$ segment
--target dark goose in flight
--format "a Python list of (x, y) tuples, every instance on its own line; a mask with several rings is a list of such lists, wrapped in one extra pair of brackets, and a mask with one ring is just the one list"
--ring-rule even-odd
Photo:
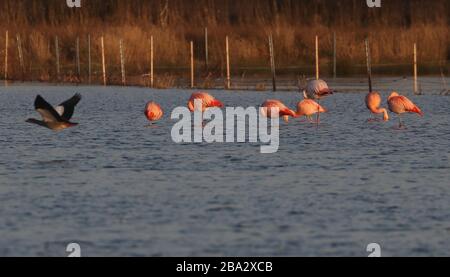
[(81, 99), (81, 94), (77, 94), (70, 99), (62, 103), (58, 107), (54, 108), (39, 95), (36, 98), (34, 105), (37, 112), (42, 116), (42, 120), (32, 119), (28, 119), (26, 122), (38, 125), (52, 130), (57, 131), (63, 130), (78, 125), (78, 123), (69, 122), (74, 113), (75, 107)]

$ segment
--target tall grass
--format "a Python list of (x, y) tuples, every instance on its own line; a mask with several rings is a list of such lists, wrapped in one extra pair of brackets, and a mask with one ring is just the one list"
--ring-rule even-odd
[[(412, 59), (412, 44), (418, 42), (419, 58), (422, 65), (438, 65), (450, 59), (449, 9), (450, 3), (445, 0), (426, 1), (412, 0), (400, 0), (384, 1), (382, 9), (368, 9), (364, 1), (346, 0), (339, 1), (275, 0), (222, 1), (216, 0), (187, 1), (177, 0), (101, 0), (84, 1), (81, 10), (65, 8), (65, 1), (3, 0), (0, 6), (0, 15), (4, 19), (0, 23), (0, 50), (4, 51), (4, 30), (10, 30), (10, 77), (19, 78), (20, 72), (15, 35), (21, 34), (28, 79), (52, 79), (56, 75), (54, 37), (58, 36), (60, 44), (62, 71), (64, 75), (71, 76), (76, 72), (75, 53), (75, 41), (79, 36), (81, 43), (82, 78), (87, 75), (87, 36), (91, 34), (94, 80), (101, 80), (101, 59), (99, 38), (104, 35), (108, 75), (111, 82), (118, 82), (119, 60), (119, 40), (124, 39), (128, 75), (137, 76), (148, 73), (150, 65), (150, 53), (149, 38), (153, 35), (155, 43), (155, 64), (158, 75), (171, 72), (187, 76), (189, 64), (189, 41), (195, 41), (196, 68), (205, 76), (222, 76), (225, 68), (225, 35), (230, 36), (232, 70), (237, 74), (250, 69), (268, 68), (268, 57), (267, 36), (272, 33), (274, 37), (276, 63), (279, 68), (290, 68), (297, 74), (313, 74), (314, 54), (314, 36), (319, 34), (322, 72), (329, 73), (333, 52), (333, 32), (337, 37), (338, 73), (357, 73), (356, 65), (364, 63), (363, 40), (367, 37), (371, 39), (374, 64), (410, 64)], [(209, 32), (209, 72), (204, 71), (204, 29), (207, 25)]]

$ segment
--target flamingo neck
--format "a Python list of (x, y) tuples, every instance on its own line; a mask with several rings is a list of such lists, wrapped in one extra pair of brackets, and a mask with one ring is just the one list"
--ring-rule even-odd
[(389, 121), (389, 117), (388, 112), (385, 108), (381, 108), (377, 109), (373, 112), (379, 114), (383, 114), (383, 120), (385, 121)]

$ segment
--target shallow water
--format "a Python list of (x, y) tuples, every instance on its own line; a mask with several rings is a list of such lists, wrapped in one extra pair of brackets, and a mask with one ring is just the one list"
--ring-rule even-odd
[[(260, 154), (259, 144), (174, 144), (169, 134), (175, 121), (170, 120), (170, 111), (177, 106), (185, 104), (191, 91), (156, 91), (140, 88), (67, 87), (25, 85), (0, 88), (0, 256), (66, 256), (65, 247), (70, 241), (79, 243), (85, 256), (367, 256), (366, 247), (371, 242), (380, 243), (383, 256), (399, 256), (450, 255), (450, 97), (433, 95), (410, 97), (425, 111), (426, 117), (406, 116), (407, 130), (396, 130), (395, 115), (389, 123), (367, 123), (368, 113), (364, 105), (364, 94), (338, 94), (321, 102), (330, 112), (322, 117), (323, 122), (318, 131), (313, 124), (294, 122), (281, 125), (279, 153), (266, 155)], [(58, 133), (23, 123), (26, 118), (36, 115), (32, 108), (34, 97), (40, 92), (49, 102), (57, 104), (79, 91), (84, 96), (73, 119), (81, 124), (77, 127)], [(270, 98), (278, 98), (293, 107), (299, 98), (298, 93), (244, 92), (211, 92), (230, 106), (255, 106)], [(157, 100), (166, 111), (165, 119), (152, 128), (148, 128), (143, 112), (146, 101)]]

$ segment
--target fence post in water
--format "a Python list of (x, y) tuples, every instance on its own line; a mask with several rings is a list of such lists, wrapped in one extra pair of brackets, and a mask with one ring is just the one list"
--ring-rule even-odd
[(320, 79), (320, 75), (319, 60), (319, 39), (317, 35), (316, 34), (315, 41), (315, 52), (316, 68), (316, 79), (318, 80)]
[(153, 36), (151, 36), (150, 41), (150, 84), (151, 88), (154, 88), (154, 40)]
[(124, 86), (126, 86), (126, 78), (125, 65), (125, 61), (124, 48), (123, 41), (124, 40), (120, 39), (120, 54), (121, 66), (122, 84)]
[(25, 75), (25, 70), (24, 59), (23, 55), (22, 44), (21, 40), (20, 35), (17, 35), (17, 43), (19, 59), (20, 67), (21, 67), (22, 81), (24, 81)]
[(5, 38), (5, 74), (4, 72), (5, 86), (9, 85), (8, 84), (8, 57), (9, 39), (9, 31), (6, 31)]
[(372, 78), (371, 61), (371, 57), (369, 40), (368, 37), (365, 41), (366, 62), (367, 66), (367, 70), (369, 87), (369, 92), (370, 94), (373, 90), (372, 83)]
[(106, 73), (106, 68), (105, 53), (104, 38), (102, 35), (101, 39), (101, 43), (102, 59), (102, 64), (103, 82), (104, 86), (108, 85), (107, 84)]
[(209, 68), (209, 51), (208, 47), (209, 49), (208, 34), (208, 29), (209, 28), (205, 27), (205, 67), (207, 72)]
[(229, 39), (227, 35), (226, 38), (226, 54), (227, 72), (227, 76), (226, 89), (230, 89), (231, 87), (231, 82), (230, 65), (230, 61), (229, 44)]
[(92, 36), (88, 35), (88, 81), (90, 85), (92, 81), (92, 71), (91, 48), (91, 37)]
[(77, 70), (77, 74), (78, 82), (81, 82), (81, 72), (80, 55), (80, 41), (78, 36), (76, 39), (76, 58)]
[(59, 83), (60, 79), (60, 63), (59, 46), (59, 40), (57, 35), (55, 38), (55, 45), (56, 63), (56, 68), (57, 80)]
[(273, 36), (271, 33), (269, 36), (269, 46), (270, 60), (272, 76), (273, 91), (275, 91), (277, 90), (276, 81), (276, 71), (275, 64), (274, 49), (273, 40)]
[(195, 86), (195, 76), (194, 69), (195, 71), (194, 64), (194, 44), (192, 40), (190, 43), (190, 51), (191, 69), (191, 88), (194, 88)]
[(417, 45), (418, 44), (414, 43), (414, 94), (418, 94), (419, 93), (418, 88), (418, 76), (417, 59)]
[(337, 77), (337, 45), (336, 32), (334, 32), (333, 35), (333, 78), (336, 79)]

